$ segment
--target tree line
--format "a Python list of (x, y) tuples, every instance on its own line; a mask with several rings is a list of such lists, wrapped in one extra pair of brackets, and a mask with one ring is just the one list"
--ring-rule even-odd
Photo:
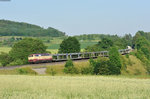
[(85, 35), (73, 36), (75, 37), (80, 41), (84, 40), (91, 41), (96, 40), (103, 41), (101, 40), (106, 39), (112, 41), (115, 46), (121, 49), (125, 48), (126, 46), (127, 45), (132, 46), (132, 42), (133, 38), (131, 34), (126, 34), (122, 37), (121, 37), (117, 35), (102, 34), (83, 34)]
[[(87, 47), (85, 51), (95, 51), (108, 50), (109, 52), (109, 58), (103, 58), (95, 60), (90, 60), (91, 67), (87, 68), (83, 68), (82, 70), (83, 73), (87, 72), (91, 72), (95, 74), (106, 74), (104, 75), (113, 74), (120, 74), (120, 72), (122, 65), (120, 58), (120, 54), (118, 52), (119, 46), (116, 45), (111, 39), (107, 38), (103, 38), (95, 45), (88, 47)], [(46, 49), (48, 48), (43, 44), (43, 42), (42, 41), (38, 39), (29, 38), (25, 38), (21, 40), (14, 44), (10, 52), (8, 53), (1, 53), (0, 56), (0, 62), (3, 66), (14, 65), (18, 65), (27, 64), (28, 62), (28, 55), (36, 53), (47, 53)], [(127, 42), (128, 39), (132, 39), (131, 44), (131, 46), (133, 46), (135, 50), (135, 51), (131, 53), (136, 56), (138, 58), (145, 64), (147, 71), (148, 74), (150, 74), (150, 43), (149, 39), (142, 35), (141, 34), (142, 31), (138, 31), (135, 36), (131, 38), (131, 36), (127, 35), (126, 36), (126, 42)], [(59, 52), (60, 53), (73, 53), (80, 52), (81, 49), (80, 46), (79, 40), (74, 37), (69, 37), (65, 39), (64, 39), (60, 45)], [(63, 71), (67, 72), (72, 70), (76, 72), (77, 71), (73, 69), (75, 68), (70, 67), (67, 65), (65, 70)], [(74, 66), (70, 63), (67, 63), (72, 65), (70, 66)], [(128, 43), (124, 43), (126, 44), (127, 47)], [(116, 41), (118, 40), (117, 38)]]

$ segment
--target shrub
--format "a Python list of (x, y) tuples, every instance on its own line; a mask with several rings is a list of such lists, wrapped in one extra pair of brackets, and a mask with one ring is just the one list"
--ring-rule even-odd
[(91, 57), (89, 60), (90, 66), (95, 66), (95, 62)]
[(46, 72), (48, 74), (52, 75), (53, 76), (57, 73), (56, 70), (51, 67), (47, 67)]
[(99, 74), (102, 75), (109, 75), (110, 73), (109, 66), (109, 62), (108, 58), (99, 58), (96, 60), (90, 59), (89, 62), (90, 60), (90, 65), (91, 65), (93, 69), (93, 73), (97, 75)]
[(129, 54), (124, 55), (127, 57), (125, 58), (129, 58)]
[(109, 65), (109, 69), (111, 74), (116, 75), (117, 73), (117, 75), (121, 73), (121, 67), (122, 65), (121, 64), (120, 55), (117, 48), (114, 47), (110, 50), (109, 55), (109, 61), (110, 59)]
[(65, 67), (64, 69), (64, 73), (69, 74), (78, 74), (79, 73), (78, 69), (72, 66), (68, 67)]
[(18, 74), (38, 74), (36, 72), (31, 69), (31, 67), (25, 67), (21, 68), (17, 68), (16, 70)]
[(65, 65), (65, 67), (71, 67), (69, 66), (73, 67), (74, 65), (71, 59), (67, 60), (67, 61)]
[(109, 65), (109, 61), (105, 60), (101, 61), (101, 63), (99, 69), (98, 74), (103, 75), (109, 75), (110, 74)]
[(12, 62), (12, 59), (9, 54), (2, 52), (0, 55), (0, 64), (1, 62), (2, 66), (6, 66), (7, 65), (11, 62)]
[(77, 69), (78, 68), (75, 68), (73, 63), (72, 60), (69, 59), (66, 63), (65, 65), (64, 72), (65, 73), (70, 74), (68, 73), (73, 74), (78, 74), (79, 73)]
[(135, 56), (136, 56), (135, 53), (136, 52), (131, 52), (128, 54)]
[(19, 65), (23, 65), (24, 63), (22, 60), (18, 59), (19, 60), (15, 60), (8, 65), (10, 66), (14, 66)]
[(82, 67), (81, 70), (81, 74), (93, 74), (93, 68), (90, 66), (86, 67)]

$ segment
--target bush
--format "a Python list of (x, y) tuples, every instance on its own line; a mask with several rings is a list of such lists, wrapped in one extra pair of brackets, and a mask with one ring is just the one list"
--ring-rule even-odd
[(135, 52), (131, 52), (128, 54), (135, 56), (137, 55), (135, 55), (136, 53)]
[(110, 50), (109, 55), (109, 61), (110, 59), (109, 65), (109, 69), (111, 74), (116, 75), (117, 75), (121, 73), (121, 68), (122, 64), (120, 59), (120, 55), (117, 48), (114, 47)]
[(96, 60), (90, 59), (89, 62), (90, 60), (90, 65), (93, 67), (91, 68), (94, 74), (99, 75), (109, 75), (110, 74), (109, 65), (109, 60), (106, 58), (99, 58)]
[(90, 58), (89, 60), (90, 66), (94, 66), (95, 64), (95, 62), (93, 58)]
[(73, 63), (72, 60), (69, 59), (66, 63), (66, 65), (65, 63), (64, 73), (69, 74), (69, 73), (72, 74), (78, 74), (79, 73), (77, 69), (78, 68), (75, 68)]
[(105, 60), (101, 61), (101, 63), (99, 69), (98, 74), (103, 75), (109, 75), (111, 71), (109, 69), (109, 62), (110, 61)]
[(73, 67), (74, 65), (71, 59), (67, 60), (67, 61), (65, 65), (65, 67), (71, 67), (69, 66)]
[(18, 74), (38, 74), (36, 72), (31, 69), (31, 67), (25, 67), (21, 68), (17, 68), (16, 70)]
[(1, 62), (2, 66), (5, 66), (8, 65), (11, 61), (12, 63), (12, 59), (9, 55), (9, 54), (2, 52), (0, 55), (0, 64)]
[(127, 57), (125, 58), (129, 58), (129, 54), (124, 55)]
[(118, 48), (112, 48), (109, 53), (109, 59), (104, 57), (105, 58), (99, 58), (96, 60), (91, 59), (89, 60), (90, 64), (93, 68), (93, 73), (97, 75), (114, 75), (118, 74), (117, 75), (121, 73), (121, 69), (122, 65), (120, 58), (120, 55), (117, 49)]
[(72, 66), (68, 67), (65, 67), (64, 69), (64, 73), (69, 74), (78, 74), (79, 73), (78, 69)]
[(16, 60), (10, 63), (9, 66), (14, 66), (19, 65), (23, 65), (25, 63), (21, 60), (19, 59), (17, 60)]
[(47, 67), (46, 72), (46, 73), (52, 75), (53, 77), (56, 73), (56, 70), (51, 67)]
[(82, 67), (81, 70), (81, 74), (93, 74), (93, 69), (90, 65), (89, 67)]

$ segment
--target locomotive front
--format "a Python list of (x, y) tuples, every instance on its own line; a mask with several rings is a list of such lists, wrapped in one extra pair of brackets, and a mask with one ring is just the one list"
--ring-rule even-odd
[(53, 58), (52, 60), (52, 55), (50, 54), (45, 53), (47, 54), (32, 54), (28, 56), (28, 62), (31, 63), (37, 63), (48, 62), (52, 62)]

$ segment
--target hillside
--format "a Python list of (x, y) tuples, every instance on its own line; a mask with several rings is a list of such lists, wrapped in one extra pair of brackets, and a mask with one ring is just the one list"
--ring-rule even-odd
[(51, 27), (50, 27), (46, 29), (43, 28), (39, 26), (26, 23), (21, 22), (17, 22), (6, 20), (0, 20), (0, 36), (38, 36), (36, 37), (43, 36), (47, 36), (56, 37), (65, 36), (65, 33), (62, 32), (58, 30)]
[(146, 67), (142, 61), (139, 61), (141, 60), (136, 57), (137, 56), (132, 55), (128, 55), (130, 56), (128, 58), (124, 56), (121, 56), (121, 57), (123, 64), (121, 72), (122, 75), (146, 75), (147, 73)]

